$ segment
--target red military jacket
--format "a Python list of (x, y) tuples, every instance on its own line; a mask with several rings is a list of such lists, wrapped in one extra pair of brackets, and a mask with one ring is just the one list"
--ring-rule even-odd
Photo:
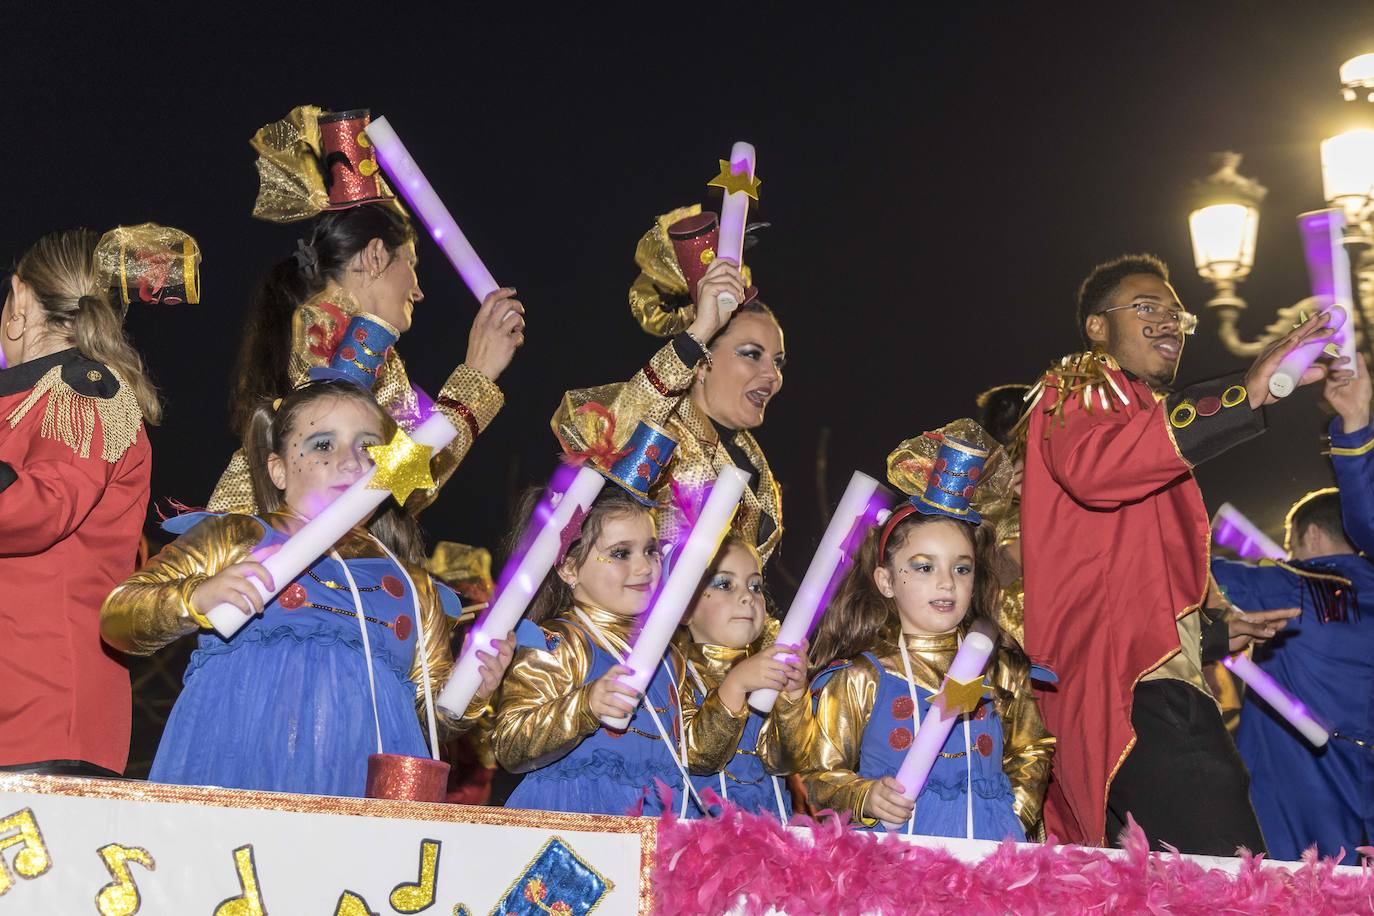
[(1085, 353), (1065, 358), (1042, 377), (1038, 398), (1028, 413), (1021, 519), (1025, 593), (1025, 649), (1035, 663), (1051, 668), (1060, 677), (1055, 689), (1039, 693), (1042, 715), (1058, 742), (1051, 787), (1045, 808), (1046, 829), (1062, 841), (1104, 845), (1108, 785), (1136, 741), (1130, 718), (1135, 684), (1181, 650), (1177, 621), (1203, 605), (1208, 584), (1209, 519), (1191, 468), (1264, 430), (1263, 412), (1251, 409), (1240, 375), (1205, 382), (1165, 395), (1123, 371), (1107, 354)]
[(105, 596), (133, 571), (150, 492), (151, 453), (134, 393), (109, 369), (71, 348), (0, 371), (0, 611), (0, 766), (51, 760), (83, 761), (121, 773), (127, 761), (131, 723), (131, 681), (119, 655), (101, 643), (98, 615)]

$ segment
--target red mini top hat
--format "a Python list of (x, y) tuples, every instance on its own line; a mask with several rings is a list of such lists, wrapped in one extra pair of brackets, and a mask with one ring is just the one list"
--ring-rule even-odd
[(365, 108), (320, 115), (318, 119), (321, 150), (321, 163), (329, 199), (328, 209), (344, 209), (370, 201), (389, 199), (380, 180), (379, 166), (364, 130), (370, 122), (370, 111)]
[[(695, 299), (697, 285), (710, 265), (715, 259), (719, 232), (716, 213), (706, 211), (680, 219), (668, 227), (667, 233), (672, 245), (680, 268), (687, 282), (689, 297)], [(758, 289), (751, 285), (745, 291), (745, 304), (758, 296)]]

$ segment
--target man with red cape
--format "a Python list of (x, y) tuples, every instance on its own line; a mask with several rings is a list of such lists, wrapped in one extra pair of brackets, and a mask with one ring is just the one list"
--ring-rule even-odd
[[(1192, 468), (1264, 430), (1269, 379), (1291, 348), (1329, 334), (1320, 313), (1276, 342), (1249, 370), (1171, 391), (1186, 335), (1197, 325), (1168, 282), (1167, 267), (1152, 255), (1131, 255), (1097, 266), (1081, 286), (1078, 305), (1079, 328), (1091, 349), (1056, 362), (1035, 387), (1024, 423), (1026, 452), (1021, 517), (1025, 594), (1025, 647), (1034, 662), (1056, 671), (1060, 683), (1039, 695), (1043, 715), (1059, 744), (1045, 809), (1047, 831), (1060, 840), (1095, 845), (1117, 840), (1131, 815), (1154, 846), (1167, 842), (1183, 852), (1231, 856), (1240, 845), (1259, 853), (1265, 847), (1248, 795), (1248, 776), (1201, 673), (1204, 658), (1218, 658), (1254, 637), (1268, 638), (1291, 612), (1238, 616), (1207, 612), (1210, 524)], [(1325, 376), (1327, 368), (1318, 364), (1303, 375), (1303, 385)]]

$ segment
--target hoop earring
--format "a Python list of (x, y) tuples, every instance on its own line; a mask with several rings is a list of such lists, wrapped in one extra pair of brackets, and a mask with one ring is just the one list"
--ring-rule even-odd
[(15, 315), (10, 318), (6, 325), (5, 338), (11, 342), (16, 342), (22, 339), (23, 335), (23, 329), (18, 337), (8, 335), (8, 328), (17, 318), (21, 318), (22, 316)]

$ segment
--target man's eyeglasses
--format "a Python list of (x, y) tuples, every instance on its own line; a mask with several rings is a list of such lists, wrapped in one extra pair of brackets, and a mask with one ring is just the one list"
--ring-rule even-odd
[(1162, 324), (1168, 322), (1176, 323), (1184, 334), (1189, 335), (1194, 333), (1198, 324), (1198, 318), (1195, 314), (1176, 308), (1168, 308), (1148, 302), (1141, 302), (1104, 309), (1098, 315), (1124, 309), (1134, 309), (1138, 318), (1142, 321), (1152, 324)]

